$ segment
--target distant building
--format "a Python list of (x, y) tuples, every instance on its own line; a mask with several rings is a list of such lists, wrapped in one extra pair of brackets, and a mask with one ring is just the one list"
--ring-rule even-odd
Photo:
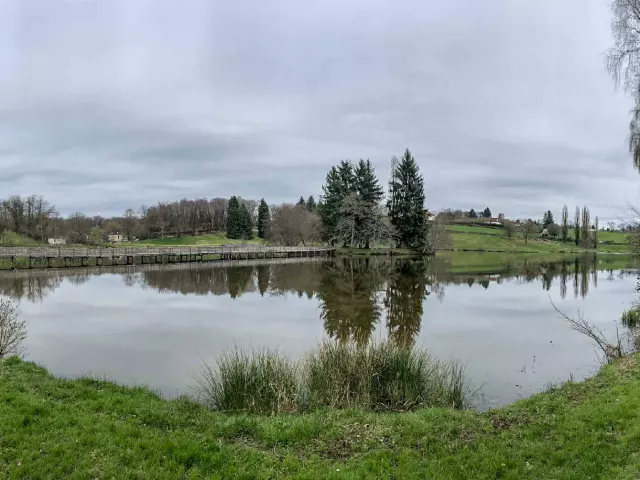
[(66, 244), (66, 239), (64, 238), (48, 238), (47, 240), (48, 244), (53, 245), (62, 245)]
[(503, 219), (492, 217), (494, 218), (479, 218), (478, 217), (477, 222), (481, 224), (486, 224), (491, 225), (502, 226), (503, 224)]
[(114, 234), (108, 234), (107, 237), (108, 242), (115, 243), (123, 242), (124, 241), (124, 237), (122, 234), (116, 233)]

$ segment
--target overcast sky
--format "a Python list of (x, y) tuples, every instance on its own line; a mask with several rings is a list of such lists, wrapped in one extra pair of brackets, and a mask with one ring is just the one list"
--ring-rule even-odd
[(77, 210), (90, 214), (121, 214), (126, 208), (183, 198), (239, 195), (277, 203), (319, 193), (328, 167), (342, 159), (370, 158), (386, 186), (390, 156), (410, 147), (425, 177), (428, 208), (490, 208), (511, 217), (539, 217), (549, 208), (558, 216), (562, 205), (589, 205), (593, 216), (608, 220), (624, 215), (627, 201), (640, 201), (640, 175), (635, 172), (625, 144), (631, 101), (615, 90), (603, 66), (603, 56), (610, 43), (608, 0), (521, 1), (517, 0), (328, 0), (309, 2), (289, 0), (1, 0), (0, 17), (0, 199), (12, 194), (42, 194), (64, 214)]

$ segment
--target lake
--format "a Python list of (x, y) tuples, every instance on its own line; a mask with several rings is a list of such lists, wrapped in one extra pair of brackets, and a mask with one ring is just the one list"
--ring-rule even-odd
[(67, 377), (91, 375), (129, 385), (144, 384), (169, 398), (193, 392), (194, 380), (204, 359), (209, 361), (233, 346), (276, 347), (298, 359), (325, 337), (361, 343), (386, 338), (427, 348), (439, 359), (455, 358), (464, 363), (471, 383), (479, 392), (475, 403), (480, 409), (503, 405), (540, 391), (551, 384), (589, 376), (599, 368), (598, 355), (591, 340), (571, 330), (552, 308), (551, 301), (571, 317), (579, 311), (608, 335), (615, 336), (616, 321), (635, 298), (637, 266), (624, 256), (605, 255), (574, 258), (487, 254), (453, 254), (426, 260), (371, 258), (256, 261), (65, 270), (0, 272), (0, 294), (21, 300), (20, 310), (28, 325), (27, 358), (47, 367), (54, 374)]

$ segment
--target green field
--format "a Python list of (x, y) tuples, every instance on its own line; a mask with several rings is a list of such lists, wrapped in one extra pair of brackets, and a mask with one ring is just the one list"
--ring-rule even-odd
[(128, 245), (145, 246), (143, 245), (164, 246), (185, 246), (239, 244), (264, 244), (263, 240), (257, 237), (251, 240), (246, 240), (228, 239), (225, 233), (218, 233), (214, 234), (211, 234), (195, 236), (187, 236), (158, 239), (145, 240), (133, 243)]
[(438, 408), (424, 409), (409, 413), (367, 413), (356, 410), (323, 410), (311, 414), (260, 416), (215, 413), (187, 400), (165, 401), (143, 388), (127, 388), (92, 379), (72, 380), (56, 379), (38, 366), (12, 358), (0, 363), (0, 478), (82, 479), (99, 478), (173, 479), (178, 478), (305, 478), (360, 479), (364, 478), (511, 479), (637, 479), (640, 466), (640, 356), (630, 356), (604, 368), (597, 376), (582, 383), (570, 383), (501, 409), (482, 414)]
[[(572, 242), (563, 242), (555, 240), (544, 240), (535, 235), (530, 236), (526, 245), (520, 233), (516, 232), (511, 239), (506, 238), (503, 229), (478, 226), (458, 225), (452, 225), (448, 227), (451, 233), (452, 249), (457, 250), (530, 253), (579, 253), (596, 251), (595, 249), (584, 248), (577, 246)], [(610, 253), (628, 253), (627, 235), (619, 232), (598, 232), (598, 241), (610, 241), (616, 243), (612, 245), (599, 244), (597, 251)], [(570, 236), (574, 233), (570, 231)]]

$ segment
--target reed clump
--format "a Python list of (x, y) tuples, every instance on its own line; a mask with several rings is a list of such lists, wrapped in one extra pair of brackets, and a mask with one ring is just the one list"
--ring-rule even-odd
[(254, 349), (244, 350), (236, 348), (220, 356), (213, 366), (205, 363), (198, 379), (198, 392), (201, 400), (215, 410), (226, 411), (242, 411), (261, 414), (301, 412), (325, 407), (340, 408), (357, 408), (376, 411), (407, 411), (425, 407), (444, 407), (460, 409), (468, 406), (468, 390), (463, 368), (456, 360), (441, 361), (432, 357), (426, 350), (397, 344), (390, 341), (372, 342), (364, 346), (330, 341), (324, 341), (299, 361), (294, 361), (275, 350)]

